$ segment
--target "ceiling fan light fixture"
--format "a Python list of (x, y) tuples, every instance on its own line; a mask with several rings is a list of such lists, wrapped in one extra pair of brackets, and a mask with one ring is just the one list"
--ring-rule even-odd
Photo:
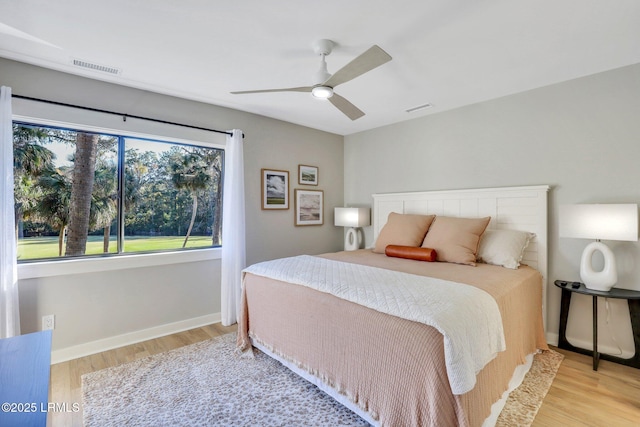
[(314, 87), (313, 87), (311, 92), (314, 97), (316, 98), (323, 99), (327, 99), (333, 96), (333, 90), (331, 87), (327, 86), (316, 86)]
[(335, 43), (329, 40), (324, 39), (317, 42), (314, 47), (315, 53), (321, 56), (320, 68), (315, 75), (315, 80), (310, 86), (231, 92), (233, 94), (265, 93), (278, 92), (298, 92), (311, 93), (313, 97), (325, 100), (331, 98), (329, 102), (331, 104), (351, 120), (357, 120), (366, 114), (343, 97), (334, 93), (334, 88), (352, 80), (388, 62), (393, 58), (376, 44), (355, 58), (332, 75), (328, 73), (326, 63), (325, 56), (330, 54)]

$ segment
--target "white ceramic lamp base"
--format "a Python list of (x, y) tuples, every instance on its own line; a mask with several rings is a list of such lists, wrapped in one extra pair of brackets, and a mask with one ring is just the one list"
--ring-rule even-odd
[(348, 227), (346, 233), (345, 238), (344, 251), (351, 251), (359, 249), (360, 245), (359, 236), (357, 230), (353, 227)]
[[(583, 252), (581, 260), (580, 271), (580, 276), (582, 281), (588, 289), (608, 292), (617, 282), (617, 268), (614, 254), (609, 247), (598, 241), (589, 244)], [(604, 268), (600, 271), (595, 271), (592, 264), (592, 256), (597, 251), (601, 252), (604, 258)]]

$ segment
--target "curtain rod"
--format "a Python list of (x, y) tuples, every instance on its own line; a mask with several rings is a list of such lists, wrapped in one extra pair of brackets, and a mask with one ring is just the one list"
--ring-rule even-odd
[(115, 115), (122, 116), (124, 122), (128, 118), (126, 117), (137, 119), (145, 120), (159, 123), (172, 125), (194, 129), (218, 133), (224, 134), (232, 136), (232, 132), (213, 129), (178, 123), (174, 122), (133, 115), (111, 111), (65, 103), (31, 97), (13, 94), (12, 97), (15, 98), (39, 102), (61, 106), (75, 108), (90, 111)]

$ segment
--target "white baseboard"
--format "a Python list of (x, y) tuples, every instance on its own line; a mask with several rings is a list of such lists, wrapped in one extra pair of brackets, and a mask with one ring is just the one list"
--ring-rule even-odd
[(101, 352), (152, 339), (215, 323), (221, 322), (221, 312), (172, 323), (165, 324), (146, 329), (106, 338), (85, 343), (52, 351), (51, 358), (51, 364), (55, 364)]
[[(101, 352), (176, 333), (212, 324), (221, 322), (221, 312), (172, 323), (165, 324), (146, 329), (106, 338), (52, 351), (51, 358), (51, 364), (55, 364)], [(633, 357), (633, 352), (623, 350), (622, 355), (619, 354), (620, 350), (616, 348), (600, 345), (598, 349), (601, 353), (616, 355), (625, 358)], [(554, 346), (558, 346), (559, 334), (547, 331), (546, 336), (547, 343)], [(591, 342), (570, 339), (572, 345), (590, 350), (592, 346)]]

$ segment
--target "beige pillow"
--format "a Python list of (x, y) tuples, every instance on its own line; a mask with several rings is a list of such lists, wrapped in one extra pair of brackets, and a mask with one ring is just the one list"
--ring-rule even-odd
[(376, 241), (373, 252), (380, 253), (385, 253), (385, 249), (387, 245), (395, 245), (419, 247), (423, 241), (426, 234), (435, 216), (435, 215), (400, 214), (392, 212), (388, 217), (387, 222), (383, 227)]
[(478, 218), (464, 218), (437, 216), (433, 222), (423, 242), (422, 247), (433, 248), (437, 252), (437, 261), (465, 264), (475, 266), (476, 256), (480, 238), (490, 221), (490, 217)]
[(535, 237), (535, 233), (513, 230), (486, 230), (482, 236), (480, 241), (477, 255), (478, 261), (489, 264), (502, 266), (511, 269), (517, 269), (519, 266), (525, 251), (531, 240)]

